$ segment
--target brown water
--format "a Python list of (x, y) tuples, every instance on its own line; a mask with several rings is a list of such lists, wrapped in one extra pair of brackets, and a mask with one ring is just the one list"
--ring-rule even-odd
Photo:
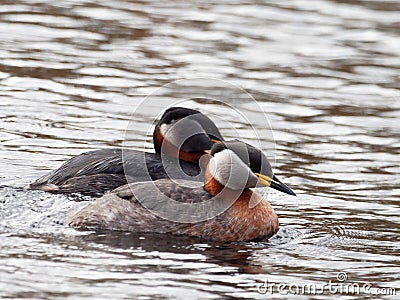
[[(127, 299), (265, 299), (272, 296), (257, 292), (261, 282), (320, 285), (337, 281), (337, 272), (346, 272), (348, 280), (343, 283), (372, 284), (372, 293), (393, 291), (378, 288), (400, 288), (400, 154), (400, 95), (399, 74), (400, 60), (399, 15), (400, 3), (396, 1), (327, 1), (230, 1), (175, 1), (168, 3), (157, 1), (2, 0), (0, 7), (0, 265), (0, 298), (54, 299), (58, 298)], [(75, 155), (87, 150), (121, 146), (132, 110), (146, 95), (162, 85), (174, 80), (193, 76), (223, 79), (246, 89), (266, 112), (272, 124), (276, 141), (276, 172), (299, 195), (295, 198), (273, 192), (269, 199), (279, 214), (282, 230), (268, 243), (217, 244), (190, 239), (148, 235), (78, 233), (62, 224), (66, 212), (77, 203), (70, 198), (23, 190), (23, 186)], [(188, 103), (207, 114), (221, 115), (246, 138), (249, 129), (219, 104), (195, 100)], [(136, 121), (130, 143), (137, 148), (143, 148), (141, 138), (146, 132), (150, 118), (145, 114)], [(195, 81), (188, 91), (219, 93), (218, 86), (197, 86)], [(324, 299), (339, 296), (327, 290), (323, 294), (297, 296), (304, 299)], [(233, 103), (243, 111), (260, 111), (232, 98)], [(384, 298), (364, 292), (346, 298)], [(184, 96), (171, 90), (163, 96), (169, 99), (180, 99)], [(222, 127), (222, 132), (228, 139), (237, 136), (231, 129)], [(273, 297), (288, 298), (275, 291)]]

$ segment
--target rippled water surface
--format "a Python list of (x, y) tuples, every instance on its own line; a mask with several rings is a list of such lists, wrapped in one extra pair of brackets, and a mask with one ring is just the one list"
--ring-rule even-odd
[[(337, 272), (347, 272), (347, 283), (370, 283), (377, 293), (379, 288), (400, 288), (400, 168), (399, 1), (340, 0), (286, 1), (128, 1), (102, 0), (90, 1), (2, 0), (0, 9), (0, 298), (54, 299), (58, 298), (127, 299), (266, 299), (267, 295), (257, 292), (260, 282), (316, 285), (337, 282)], [(253, 96), (269, 117), (276, 142), (276, 173), (298, 193), (297, 198), (271, 192), (269, 199), (280, 217), (281, 231), (267, 243), (223, 244), (165, 236), (76, 232), (62, 224), (66, 214), (77, 205), (72, 197), (23, 190), (24, 186), (72, 156), (88, 150), (121, 146), (131, 113), (145, 96), (173, 80), (193, 77), (223, 79), (243, 88)], [(233, 127), (221, 126), (226, 138), (235, 138), (238, 132), (249, 143), (254, 143), (249, 127), (219, 103), (193, 99), (186, 104), (215, 118), (221, 117)], [(179, 100), (202, 95), (216, 97), (220, 91), (219, 85), (202, 85), (194, 80), (187, 84), (183, 92), (172, 89), (161, 91), (159, 99)], [(129, 130), (131, 147), (143, 148), (143, 139), (152, 121), (150, 111), (137, 115)], [(242, 111), (257, 114), (252, 123), (261, 128), (263, 115), (259, 109), (232, 96), (228, 101)], [(337, 297), (326, 291), (320, 295), (298, 297), (321, 299)], [(365, 293), (347, 298), (382, 298)], [(164, 108), (160, 100), (155, 110)], [(288, 297), (275, 292), (274, 297)]]

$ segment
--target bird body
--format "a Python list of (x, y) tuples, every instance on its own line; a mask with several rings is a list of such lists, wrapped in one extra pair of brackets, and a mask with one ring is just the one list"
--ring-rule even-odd
[(201, 170), (198, 163), (199, 158), (213, 145), (212, 140), (222, 141), (223, 139), (217, 127), (208, 117), (195, 110), (179, 107), (173, 107), (166, 110), (154, 129), (153, 140), (156, 153), (145, 152), (137, 150), (121, 149), (104, 149), (87, 152), (76, 156), (67, 161), (59, 168), (48, 173), (29, 185), (30, 189), (41, 190), (54, 193), (79, 193), (90, 196), (99, 196), (120, 186), (128, 183), (155, 180), (163, 178), (179, 178), (196, 177), (202, 179)]
[(259, 184), (270, 186), (272, 182), (279, 186), (279, 190), (294, 195), (293, 191), (274, 176), (270, 165), (261, 151), (247, 144), (237, 141), (232, 141), (214, 145), (211, 149), (204, 176), (204, 185), (200, 186), (191, 181), (179, 181), (168, 179), (162, 179), (151, 182), (135, 183), (122, 186), (94, 201), (70, 217), (69, 224), (73, 227), (81, 229), (104, 230), (114, 230), (140, 232), (169, 233), (225, 242), (240, 241), (253, 241), (268, 240), (279, 228), (278, 216), (267, 200), (263, 198), (251, 189)]
[[(244, 241), (267, 240), (279, 229), (278, 217), (269, 203), (263, 199), (255, 206), (250, 208), (249, 202), (252, 197), (261, 197), (249, 189), (244, 192), (233, 204), (228, 200), (219, 197), (215, 198), (206, 190), (202, 187), (192, 188), (182, 186), (168, 179), (162, 179), (152, 182), (134, 183), (120, 187), (89, 204), (69, 219), (70, 226), (82, 229), (129, 231), (134, 232), (184, 235), (209, 240), (229, 242), (234, 241)], [(148, 185), (154, 185), (171, 199), (183, 203), (202, 203), (213, 200), (213, 207), (217, 213), (220, 208), (230, 207), (213, 218), (201, 222), (189, 223), (172, 222), (153, 213), (142, 204), (148, 200), (143, 197)], [(177, 214), (193, 212), (182, 210), (176, 212), (177, 218), (183, 218)], [(198, 214), (211, 214), (211, 211), (197, 211)], [(140, 202), (134, 195), (140, 196)], [(158, 202), (149, 198), (149, 202)], [(157, 197), (155, 194), (148, 197)], [(203, 208), (208, 209), (209, 205)], [(186, 185), (191, 183), (186, 181)]]

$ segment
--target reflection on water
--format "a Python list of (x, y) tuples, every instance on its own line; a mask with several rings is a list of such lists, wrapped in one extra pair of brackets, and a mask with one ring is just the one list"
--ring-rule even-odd
[[(399, 287), (400, 259), (399, 155), (400, 117), (398, 12), (400, 7), (396, 1), (273, 1), (263, 2), (225, 1), (188, 3), (184, 1), (161, 3), (154, 1), (87, 1), (5, 0), (0, 7), (0, 204), (0, 237), (1, 243), (0, 298), (101, 298), (184, 299), (193, 294), (200, 299), (237, 298), (267, 298), (256, 290), (257, 284), (265, 280), (278, 283), (325, 283), (336, 278), (337, 271), (347, 271), (348, 282), (368, 282), (377, 287)], [(124, 234), (97, 234), (73, 231), (63, 225), (65, 214), (76, 203), (67, 197), (24, 191), (20, 188), (72, 156), (87, 150), (121, 146), (131, 111), (147, 94), (170, 81), (194, 76), (218, 78), (234, 83), (250, 92), (266, 112), (272, 124), (276, 141), (276, 171), (298, 194), (297, 199), (271, 192), (270, 200), (281, 218), (282, 230), (267, 244), (217, 244), (181, 238)], [(200, 99), (189, 102), (191, 106), (207, 114), (222, 115), (250, 142), (249, 128), (217, 103), (206, 103)], [(131, 146), (141, 148), (150, 118), (145, 114), (137, 119), (136, 128), (130, 128)], [(187, 86), (192, 93), (218, 94), (218, 86)], [(243, 111), (257, 113), (257, 109), (248, 104), (230, 99)], [(166, 92), (162, 97), (180, 100), (188, 95)], [(237, 135), (231, 128), (223, 127), (221, 132), (230, 139)], [(330, 297), (326, 294), (315, 296), (319, 299)]]

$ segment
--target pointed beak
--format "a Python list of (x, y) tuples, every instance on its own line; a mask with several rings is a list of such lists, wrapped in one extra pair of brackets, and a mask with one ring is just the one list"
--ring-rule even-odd
[(256, 176), (260, 178), (259, 179), (260, 183), (266, 186), (268, 186), (282, 192), (286, 193), (290, 195), (296, 196), (296, 194), (286, 185), (282, 182), (274, 175), (273, 178), (270, 178), (269, 176), (258, 173), (255, 173)]
[(216, 143), (220, 143), (221, 141), (217, 139), (213, 138), (211, 138), (211, 142), (215, 144)]
[[(223, 142), (221, 140), (214, 138), (210, 138), (210, 141), (214, 144)], [(205, 155), (206, 154), (210, 154), (211, 152), (211, 150), (204, 150)]]
[(270, 185), (270, 187), (287, 194), (291, 195), (296, 196), (296, 195), (287, 185), (282, 182), (275, 176), (273, 176), (273, 180)]

